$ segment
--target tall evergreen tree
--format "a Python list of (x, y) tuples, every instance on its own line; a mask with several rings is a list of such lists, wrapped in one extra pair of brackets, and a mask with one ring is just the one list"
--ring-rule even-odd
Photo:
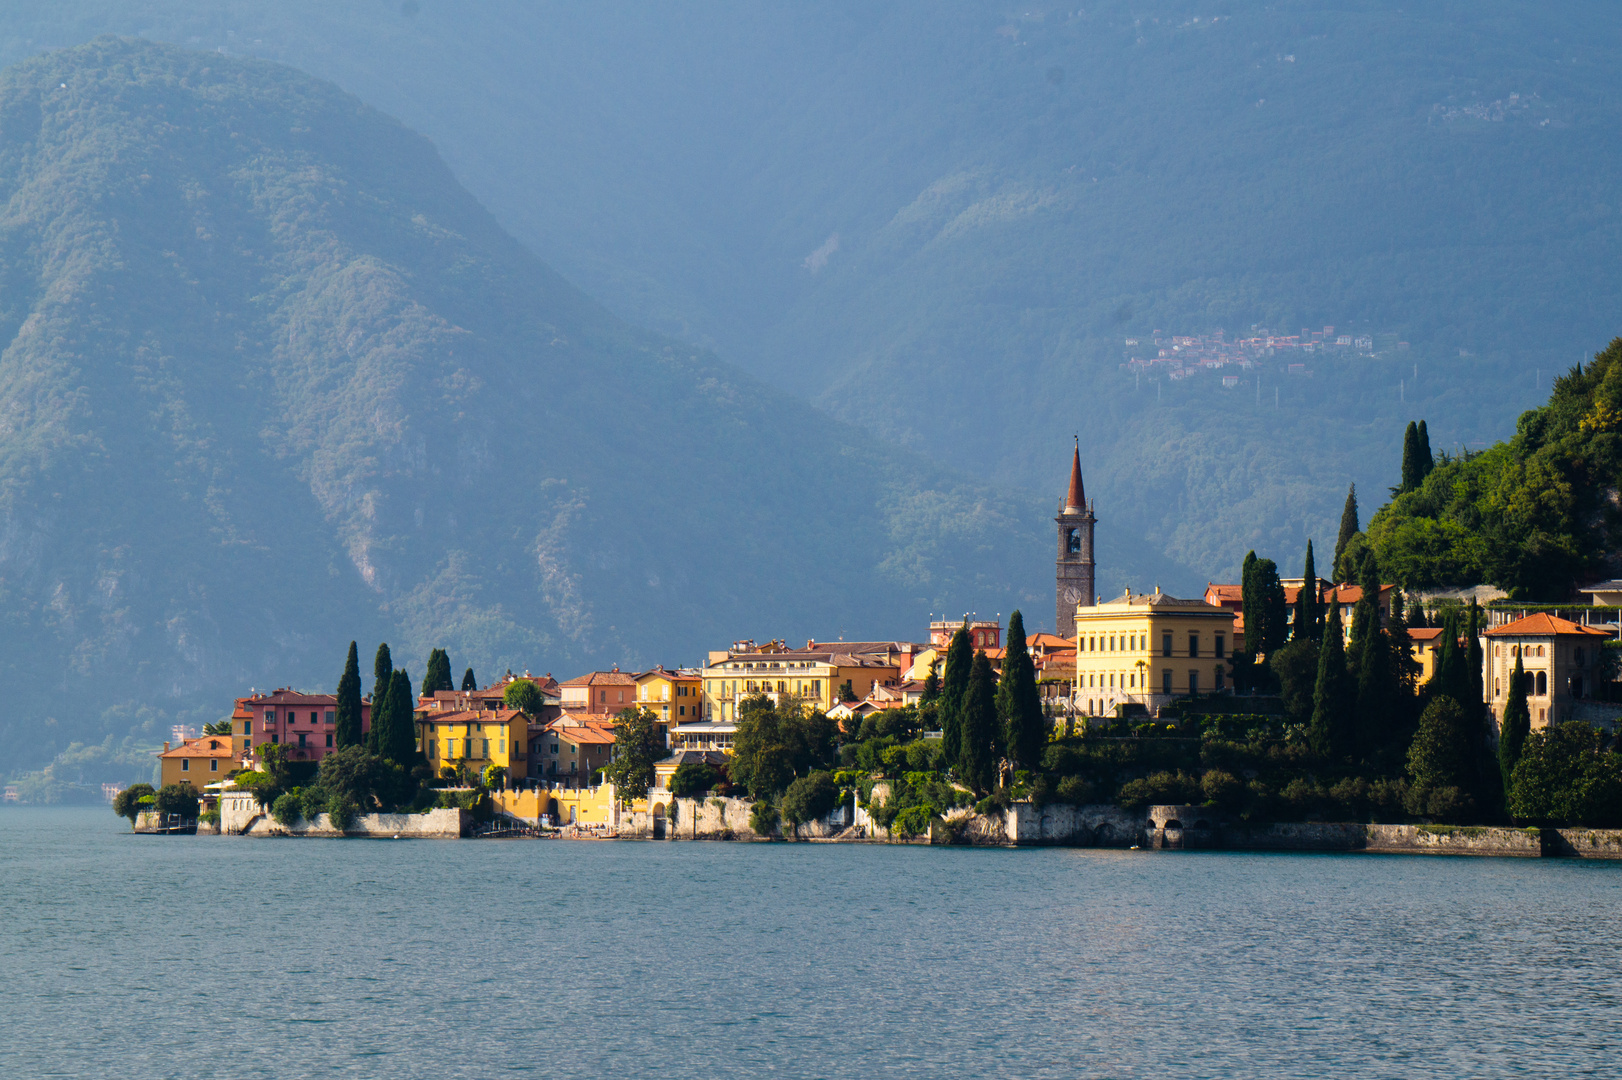
[(1411, 629), (1420, 628), (1426, 628), (1427, 624), (1423, 604), (1418, 595), (1411, 595), (1408, 600), (1408, 606), (1406, 620), (1407, 627)]
[(960, 754), (962, 725), (960, 714), (964, 696), (968, 687), (973, 661), (973, 653), (970, 636), (965, 624), (954, 633), (948, 646), (940, 704), (940, 712), (943, 736), (943, 753), (947, 762), (956, 762)]
[(1008, 757), (1017, 765), (1030, 770), (1040, 766), (1046, 731), (1034, 665), (1028, 650), (1021, 611), (1015, 610), (1010, 617), (1002, 673), (996, 693), (996, 709)]
[(1481, 637), (1485, 622), (1485, 615), (1476, 598), (1472, 596), (1467, 612), (1465, 625), (1466, 643), (1465, 649), (1466, 659), (1467, 691), (1468, 697), (1462, 701), (1468, 717), (1473, 720), (1483, 717), (1485, 710), (1484, 675), (1484, 659)]
[(362, 737), (362, 727), (361, 678), (359, 674), (357, 642), (352, 641), (349, 647), (345, 667), (337, 687), (335, 712), (334, 735), (335, 747), (339, 749), (360, 744)]
[(1434, 468), (1434, 460), (1428, 436), (1427, 422), (1421, 419), (1418, 423), (1417, 434), (1421, 469), (1420, 474), (1421, 484)]
[(1517, 654), (1515, 667), (1510, 677), (1508, 697), (1504, 710), (1499, 737), (1499, 764), (1503, 787), (1507, 795), (1512, 794), (1511, 778), (1516, 764), (1521, 758), (1530, 730), (1530, 712), (1527, 699), (1526, 678), (1521, 657)]
[(436, 648), (431, 650), (425, 669), (425, 673), (421, 691), (422, 695), (427, 696), (442, 691), (453, 691), (455, 687), (451, 672), (451, 665), (446, 650)]
[(1408, 631), (1408, 623), (1402, 612), (1402, 596), (1400, 590), (1394, 588), (1391, 603), (1391, 615), (1387, 628), (1387, 632), (1395, 677), (1395, 689), (1402, 718), (1406, 721), (1407, 713), (1403, 708), (1414, 695), (1421, 666), (1413, 656), (1412, 638)]
[(1358, 508), (1354, 483), (1349, 488), (1340, 523), (1331, 574), (1339, 574), (1343, 555), (1347, 546), (1360, 531)]
[(1286, 595), (1275, 562), (1271, 559), (1259, 559), (1255, 565), (1254, 576), (1259, 596), (1263, 622), (1261, 642), (1262, 651), (1270, 656), (1276, 653), (1286, 642), (1289, 630)]
[(958, 756), (959, 771), (962, 779), (977, 792), (987, 792), (994, 784), (997, 760), (995, 755), (997, 734), (996, 695), (996, 680), (986, 653), (982, 649), (974, 657), (967, 687), (963, 695), (961, 707), (961, 743)]
[(1420, 455), (1417, 423), (1410, 421), (1405, 432), (1402, 457), (1400, 486), (1392, 492), (1394, 496), (1417, 490), (1423, 479), (1423, 472)]
[(1298, 597), (1291, 636), (1296, 640), (1317, 643), (1321, 629), (1321, 598), (1315, 566), (1313, 544), (1309, 538), (1303, 571), (1303, 583)]
[(469, 692), (477, 690), (478, 686), (474, 671), (470, 665), (466, 670), (462, 679), (460, 689), (464, 692)]
[(1325, 625), (1314, 694), (1314, 706), (1308, 737), (1315, 752), (1326, 757), (1341, 757), (1350, 752), (1354, 744), (1352, 716), (1355, 705), (1356, 688), (1347, 671), (1342, 624), (1338, 605), (1332, 605)]
[(1457, 608), (1450, 606), (1443, 610), (1441, 644), (1436, 665), (1427, 686), (1431, 697), (1446, 696), (1458, 702), (1468, 697), (1468, 677), (1466, 671), (1466, 658), (1459, 646), (1460, 629)]
[(1362, 596), (1354, 612), (1352, 660), (1357, 670), (1357, 714), (1356, 718), (1358, 751), (1366, 758), (1372, 758), (1396, 733), (1396, 665), (1391, 651), (1389, 638), (1382, 630), (1379, 613), (1380, 582), (1375, 558), (1371, 555), (1366, 561), (1362, 584)]
[(380, 728), (388, 723), (385, 708), (391, 686), (393, 670), (392, 659), (387, 642), (380, 644), (374, 659), (374, 688), (371, 700), (371, 725), (365, 739), (365, 745), (369, 751), (380, 754), (385, 743), (380, 742), (379, 734)]
[(1242, 563), (1241, 582), (1242, 617), (1245, 625), (1244, 651), (1253, 655), (1262, 650), (1263, 617), (1261, 611), (1260, 595), (1255, 580), (1255, 572), (1258, 561), (1255, 551), (1250, 550)]
[(391, 672), (391, 681), (386, 700), (387, 724), (379, 735), (377, 753), (409, 769), (415, 762), (417, 745), (414, 709), (415, 699), (408, 673), (403, 668)]

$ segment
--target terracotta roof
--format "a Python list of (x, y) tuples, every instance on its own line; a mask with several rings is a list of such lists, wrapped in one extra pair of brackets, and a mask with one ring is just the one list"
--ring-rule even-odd
[(560, 685), (566, 687), (612, 685), (620, 685), (629, 686), (635, 684), (635, 679), (629, 674), (613, 670), (608, 672), (596, 671), (565, 681)]
[(1420, 628), (1409, 628), (1408, 633), (1411, 641), (1415, 643), (1429, 643), (1439, 639), (1443, 631), (1439, 628), (1422, 627)]
[(289, 689), (279, 689), (269, 694), (256, 694), (248, 698), (237, 699), (239, 704), (262, 705), (284, 704), (299, 705), (336, 705), (336, 696), (331, 694), (307, 694)]
[(1043, 632), (1036, 632), (1027, 636), (1027, 647), (1034, 652), (1038, 647), (1048, 650), (1076, 650), (1076, 639)]
[(650, 677), (662, 677), (680, 681), (699, 681), (701, 677), (697, 671), (690, 669), (665, 669), (661, 665), (635, 675), (633, 680), (639, 680)]
[(1484, 636), (1495, 637), (1576, 635), (1598, 637), (1609, 637), (1606, 631), (1582, 625), (1539, 611), (1516, 621), (1485, 631)]
[(186, 741), (179, 746), (159, 753), (160, 758), (208, 758), (235, 759), (239, 753), (233, 750), (233, 739), (229, 736), (204, 736)]
[(615, 742), (615, 733), (609, 725), (590, 723), (565, 724), (555, 721), (542, 729), (547, 733), (579, 745), (607, 745)]
[(1079, 439), (1074, 452), (1071, 474), (1064, 508), (1064, 512), (1079, 511), (1084, 510), (1086, 506), (1082, 476), (1079, 458)]
[(417, 717), (419, 722), (452, 724), (471, 723), (511, 723), (514, 719), (524, 717), (520, 710), (483, 710), (471, 709), (442, 713), (429, 713)]

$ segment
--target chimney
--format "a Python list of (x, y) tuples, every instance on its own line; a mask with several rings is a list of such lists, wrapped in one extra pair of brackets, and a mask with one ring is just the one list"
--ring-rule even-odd
[(167, 752), (171, 749), (171, 745), (169, 741), (165, 741), (163, 744), (163, 751)]

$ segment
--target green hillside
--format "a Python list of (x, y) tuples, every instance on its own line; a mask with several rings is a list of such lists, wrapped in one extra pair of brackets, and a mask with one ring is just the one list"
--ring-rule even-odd
[[(1371, 1), (1233, 6), (1166, 0), (1058, 6), (915, 2), (858, 6), (723, 3), (651, 9), (643, 5), (208, 3), (192, 0), (25, 0), (0, 13), (0, 51), (18, 57), (111, 30), (284, 61), (331, 79), (435, 140), (459, 177), (513, 234), (616, 313), (698, 344), (875, 432), (996, 482), (1047, 492), (1047, 447), (1079, 430), (1092, 467), (1088, 481), (1107, 519), (1188, 568), (1177, 588), (1233, 575), (1240, 552), (1331, 536), (1347, 481), (1377, 491), (1407, 419), (1427, 415), (1438, 447), (1491, 444), (1546, 392), (1549, 379), (1610, 338), (1622, 284), (1616, 199), (1622, 30), (1610, 3)], [(1118, 373), (1125, 337), (1326, 325), (1411, 341), (1408, 354), (1317, 369), (1312, 386), (1264, 385), (1261, 396), (1129, 382)]]
[[(626, 326), (535, 258), (463, 190), (426, 140), (334, 87), (283, 66), (106, 37), (18, 64), (0, 75), (0, 607), (0, 654), (13, 696), (0, 727), (0, 763), (40, 762), (72, 743), (165, 738), (172, 720), (213, 720), (249, 685), (333, 686), (349, 639), (387, 640), (416, 678), (431, 646), (489, 677), (504, 670), (689, 662), (742, 636), (916, 635), (931, 610), (1051, 609), (1047, 503), (966, 482), (826, 417), (690, 347)], [(1114, 567), (1153, 573), (1153, 561), (1115, 556)], [(1052, 453), (1055, 490), (1065, 473), (1063, 444)]]

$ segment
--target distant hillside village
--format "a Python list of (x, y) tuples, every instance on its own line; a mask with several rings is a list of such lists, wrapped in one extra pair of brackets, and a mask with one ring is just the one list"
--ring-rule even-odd
[[(282, 688), (238, 697), (227, 719), (160, 752), (161, 783), (120, 792), (117, 809), (156, 828), (195, 828), (198, 819), (225, 832), (340, 831), (366, 813), (466, 811), (474, 829), (663, 836), (681, 825), (713, 835), (817, 834), (852, 839), (973, 834), (995, 815), (1065, 806), (1142, 817), (1144, 807), (1187, 807), (1203, 820), (1622, 823), (1615, 645), (1622, 580), (1589, 587), (1590, 607), (1511, 604), (1492, 588), (1405, 595), (1380, 577), (1351, 492), (1331, 565), (1343, 581), (1318, 576), (1311, 542), (1299, 577), (1282, 577), (1274, 560), (1248, 555), (1240, 583), (1210, 583), (1200, 598), (1175, 598), (1156, 587), (1107, 599), (1095, 594), (1094, 507), (1085, 494), (1078, 444), (1056, 518), (1055, 617), (1072, 635), (1027, 634), (1018, 611), (1006, 623), (969, 616), (933, 620), (923, 641), (738, 641), (710, 652), (704, 666), (592, 671), (567, 677), (509, 672), (483, 683), (469, 667), (454, 686), (449, 656), (434, 649), (418, 691), (382, 645), (374, 659), (373, 692), (363, 697), (356, 645), (335, 694)], [(1430, 451), (1411, 424), (1404, 482), (1421, 483)]]
[[(1157, 330), (1147, 339), (1131, 337), (1125, 339), (1126, 360), (1120, 368), (1131, 373), (1176, 381), (1203, 374), (1215, 375), (1228, 389), (1237, 386), (1244, 374), (1263, 366), (1289, 377), (1310, 377), (1313, 358), (1337, 353), (1373, 355), (1377, 349), (1374, 336), (1338, 333), (1335, 325), (1325, 325), (1321, 330), (1301, 329), (1299, 334), (1284, 335), (1262, 327), (1253, 327), (1251, 335), (1229, 341), (1221, 328), (1205, 335), (1165, 335)], [(1391, 347), (1398, 351), (1407, 351), (1408, 342), (1392, 340)]]

